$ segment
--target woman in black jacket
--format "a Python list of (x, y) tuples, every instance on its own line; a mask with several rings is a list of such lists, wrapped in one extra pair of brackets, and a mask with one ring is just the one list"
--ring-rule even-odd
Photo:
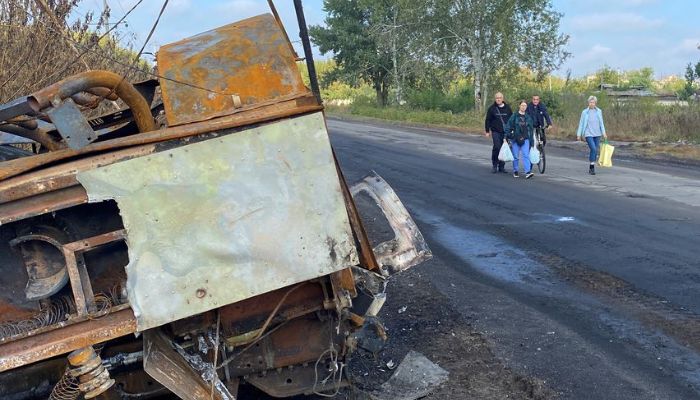
[(533, 119), (527, 112), (527, 103), (524, 99), (519, 102), (519, 108), (518, 112), (512, 115), (509, 119), (506, 125), (506, 137), (511, 141), (511, 147), (514, 159), (513, 161), (514, 177), (518, 179), (519, 158), (521, 152), (526, 173), (524, 178), (529, 179), (534, 175), (531, 171), (531, 163), (529, 157), (530, 148), (533, 146)]
[(505, 126), (512, 113), (510, 106), (504, 102), (504, 98), (502, 93), (498, 92), (495, 95), (495, 101), (488, 109), (486, 113), (485, 124), (485, 137), (491, 136), (493, 141), (492, 154), (492, 172), (495, 173), (498, 171), (506, 173), (505, 166), (505, 162), (498, 160), (498, 156), (505, 137)]

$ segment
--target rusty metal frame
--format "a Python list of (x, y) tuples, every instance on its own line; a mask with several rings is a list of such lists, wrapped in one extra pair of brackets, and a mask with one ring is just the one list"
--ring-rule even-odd
[(66, 261), (66, 265), (76, 306), (77, 316), (85, 316), (97, 310), (96, 309), (95, 299), (86, 266), (82, 256), (84, 252), (89, 251), (97, 247), (126, 238), (126, 231), (122, 229), (84, 239), (63, 245), (62, 250)]
[(92, 319), (84, 318), (76, 322), (58, 328), (52, 327), (31, 334), (19, 339), (0, 345), (0, 372), (2, 372), (29, 364), (44, 360), (88, 346), (105, 342), (136, 332), (136, 321), (132, 311), (126, 304), (112, 309), (110, 313), (98, 319)]

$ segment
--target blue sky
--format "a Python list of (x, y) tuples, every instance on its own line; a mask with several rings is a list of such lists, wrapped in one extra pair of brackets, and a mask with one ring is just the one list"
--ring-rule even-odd
[[(700, 0), (554, 0), (554, 7), (564, 14), (560, 31), (571, 35), (568, 49), (573, 55), (557, 73), (562, 76), (570, 68), (574, 76), (582, 76), (593, 72), (605, 63), (616, 69), (634, 69), (648, 66), (653, 68), (657, 77), (673, 74), (682, 75), (687, 62), (700, 62)], [(174, 41), (244, 18), (268, 12), (267, 0), (171, 0), (147, 50), (153, 52), (161, 45)], [(136, 48), (141, 46), (162, 4), (160, 0), (144, 0), (128, 19), (129, 29), (134, 32)], [(298, 31), (292, 0), (274, 0), (291, 39), (302, 55), (298, 39)], [(303, 0), (307, 24), (322, 24), (324, 17), (321, 0)], [(121, 17), (137, 0), (106, 0), (112, 9), (113, 21)], [(80, 11), (101, 8), (104, 0), (82, 0)]]

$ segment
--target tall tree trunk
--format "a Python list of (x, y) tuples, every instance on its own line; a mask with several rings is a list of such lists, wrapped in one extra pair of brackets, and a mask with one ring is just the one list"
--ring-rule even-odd
[(396, 104), (399, 105), (401, 104), (402, 96), (402, 89), (401, 80), (398, 73), (398, 61), (396, 41), (397, 35), (396, 31), (397, 27), (397, 8), (395, 7), (393, 11), (393, 26), (391, 38), (391, 46), (393, 70), (393, 78), (396, 83)]
[(477, 46), (473, 46), (471, 49), (472, 60), (472, 64), (474, 71), (474, 106), (476, 111), (482, 111), (486, 100), (486, 95), (485, 91), (486, 85), (485, 79), (486, 75), (485, 66), (482, 57), (481, 49)]

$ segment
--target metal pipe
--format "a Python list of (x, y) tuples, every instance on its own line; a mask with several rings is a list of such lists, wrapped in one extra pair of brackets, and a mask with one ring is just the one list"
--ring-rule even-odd
[(1, 131), (30, 139), (46, 147), (48, 150), (53, 151), (67, 148), (65, 143), (57, 141), (45, 131), (41, 129), (28, 129), (12, 124), (7, 124), (0, 126)]
[(5, 121), (22, 115), (39, 111), (39, 109), (35, 108), (34, 99), (30, 96), (25, 96), (13, 100), (7, 103), (0, 105), (0, 121)]
[(314, 63), (312, 50), (310, 42), (301, 0), (294, 0), (294, 4), (300, 31), (299, 30), (299, 35), (302, 42), (310, 80), (311, 91), (312, 91), (318, 102), (318, 104), (322, 104), (321, 95)]
[(134, 119), (141, 133), (155, 130), (156, 126), (148, 103), (132, 84), (123, 79), (123, 77), (115, 73), (107, 71), (96, 70), (83, 72), (69, 77), (36, 92), (29, 99), (30, 106), (37, 111), (45, 108), (51, 105), (51, 101), (56, 98), (64, 99), (77, 93), (90, 90), (94, 88), (114, 88), (114, 92), (131, 108)]
[(33, 130), (38, 128), (38, 124), (36, 120), (32, 118), (24, 116), (20, 116), (12, 118), (7, 120), (8, 123), (17, 125), (23, 128)]

